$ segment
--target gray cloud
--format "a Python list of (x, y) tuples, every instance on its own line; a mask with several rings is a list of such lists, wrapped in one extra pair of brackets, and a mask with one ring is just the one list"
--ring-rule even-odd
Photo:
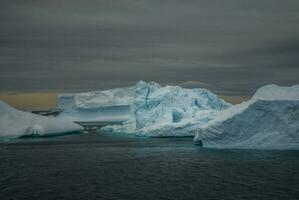
[(31, 1), (5, 0), (0, 2), (0, 90), (5, 91), (19, 90), (42, 91), (48, 90), (55, 91), (77, 91), (101, 89), (130, 85), (139, 80), (151, 80), (165, 83), (205, 83), (207, 88), (224, 94), (233, 94), (248, 95), (253, 93), (255, 89), (265, 84), (272, 83), (287, 85), (299, 83), (298, 77), (299, 71), (299, 36), (299, 2), (295, 0), (259, 0), (243, 1), (233, 0), (223, 1), (219, 0), (201, 1), (190, 0), (184, 1), (178, 0), (160, 1), (154, 0), (148, 1), (142, 0), (58, 1)]

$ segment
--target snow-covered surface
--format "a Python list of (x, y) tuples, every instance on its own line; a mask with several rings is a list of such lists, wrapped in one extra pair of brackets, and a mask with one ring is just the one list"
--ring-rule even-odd
[(257, 90), (252, 99), (253, 101), (258, 99), (261, 100), (298, 100), (299, 98), (299, 85), (296, 85), (288, 87), (279, 86), (274, 84), (270, 84), (272, 85), (267, 85)]
[(17, 110), (11, 107), (4, 102), (0, 101), (0, 138), (15, 138), (27, 136), (29, 137), (32, 136), (36, 137), (37, 136), (49, 136), (63, 134), (83, 130), (83, 127), (79, 126), (79, 125), (67, 120), (58, 119), (54, 117), (50, 117), (42, 116)]
[(226, 110), (219, 112), (215, 118), (205, 125), (198, 128), (194, 141), (197, 142), (201, 141), (204, 147), (219, 148), (234, 148), (287, 149), (299, 149), (299, 84), (291, 87), (280, 87), (276, 85), (269, 85), (260, 88), (250, 100), (234, 106)]
[(58, 98), (58, 107), (63, 110), (68, 109), (76, 108), (89, 109), (107, 107), (116, 106), (120, 106), (129, 105), (133, 102), (135, 94), (135, 87), (126, 87), (124, 88), (117, 88), (109, 90), (80, 93), (72, 94), (60, 94)]
[(226, 109), (232, 105), (227, 103), (214, 94), (207, 90), (198, 88), (194, 89), (187, 89), (176, 86), (167, 86), (163, 87), (155, 82), (148, 82), (139, 81), (136, 86), (135, 98), (131, 106), (131, 112), (130, 119), (122, 125), (116, 125), (103, 127), (101, 130), (124, 133), (130, 133), (138, 135), (154, 137), (177, 136), (183, 137), (184, 136), (194, 136), (195, 132), (193, 130), (197, 127), (202, 125), (214, 118), (216, 113), (220, 110)]

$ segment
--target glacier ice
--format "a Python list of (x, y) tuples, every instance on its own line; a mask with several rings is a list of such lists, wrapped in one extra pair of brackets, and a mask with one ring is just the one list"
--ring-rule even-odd
[(68, 94), (60, 94), (58, 98), (58, 107), (63, 110), (75, 108), (89, 109), (96, 108), (116, 106), (122, 106), (129, 105), (133, 102), (135, 94), (135, 87), (125, 87), (123, 88), (117, 88), (109, 90), (97, 91), (80, 93)]
[(207, 90), (198, 88), (192, 89), (187, 89), (176, 86), (167, 86), (163, 87), (157, 83), (153, 82), (145, 82), (141, 81), (136, 84), (135, 98), (131, 105), (131, 112), (130, 119), (125, 122), (121, 125), (115, 125), (103, 127), (101, 130), (124, 133), (130, 133), (138, 135), (154, 137), (177, 136), (194, 136), (195, 132), (193, 130), (197, 127), (202, 125), (214, 118), (217, 112), (229, 108), (231, 105), (227, 103), (214, 94)]
[(88, 92), (83, 93), (69, 94), (60, 94), (58, 101), (58, 107), (64, 111), (57, 117), (67, 119), (78, 122), (123, 122), (129, 119), (130, 111), (130, 106), (134, 100), (135, 94), (135, 87), (125, 87), (123, 88), (117, 88), (109, 90)]
[(15, 109), (11, 107), (7, 104), (1, 101), (0, 102), (0, 138), (10, 138), (27, 137), (46, 136), (50, 136), (79, 131), (84, 129), (80, 126), (68, 120), (58, 119), (54, 117), (47, 117), (25, 112)]
[(73, 108), (74, 106), (75, 108), (75, 94), (68, 93), (66, 94), (62, 94), (58, 95), (58, 108), (62, 110), (68, 110)]
[(290, 87), (280, 87), (276, 85), (268, 85), (259, 89), (249, 101), (233, 106), (226, 110), (219, 112), (215, 118), (208, 123), (202, 126), (197, 128), (196, 135), (193, 140), (196, 142), (201, 142), (204, 147), (215, 148), (240, 148), (263, 149), (299, 149), (299, 85), (295, 85)]
[(122, 106), (114, 106), (95, 108), (76, 108), (65, 110), (60, 114), (56, 117), (74, 121), (72, 122), (90, 123), (109, 122), (120, 123), (125, 121), (129, 119), (130, 117), (130, 106), (128, 105), (124, 105)]

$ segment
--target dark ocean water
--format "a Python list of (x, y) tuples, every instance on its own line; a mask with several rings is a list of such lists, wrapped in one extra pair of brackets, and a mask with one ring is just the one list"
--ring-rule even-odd
[(91, 132), (86, 134), (52, 138), (36, 139), (27, 139), (0, 143), (0, 199), (28, 199), (32, 200), (39, 199), (144, 199), (151, 199), (157, 200), (162, 199), (266, 199), (272, 200), (279, 199), (287, 200), (292, 199), (299, 199), (299, 151), (272, 151), (250, 150), (208, 150), (192, 144), (192, 138), (142, 138)]

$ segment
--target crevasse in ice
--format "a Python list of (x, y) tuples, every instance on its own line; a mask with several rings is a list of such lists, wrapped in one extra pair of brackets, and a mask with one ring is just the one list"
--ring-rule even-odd
[(131, 105), (131, 112), (129, 120), (121, 125), (106, 126), (101, 130), (116, 132), (121, 132), (153, 137), (174, 136), (191, 136), (195, 134), (193, 130), (197, 127), (202, 125), (214, 118), (217, 112), (229, 108), (231, 105), (222, 100), (216, 95), (205, 89), (198, 88), (192, 89), (187, 89), (176, 86), (167, 86), (163, 87), (157, 83), (153, 82), (145, 82), (141, 81), (136, 84), (135, 98)]

